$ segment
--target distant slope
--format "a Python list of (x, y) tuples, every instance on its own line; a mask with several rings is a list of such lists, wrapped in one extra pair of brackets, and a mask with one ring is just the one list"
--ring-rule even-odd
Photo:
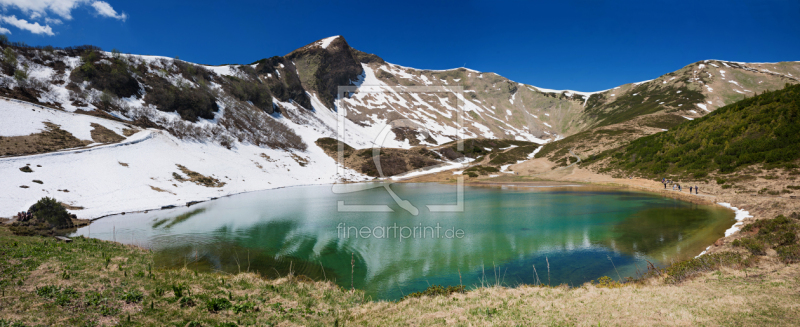
[(800, 156), (800, 85), (787, 85), (784, 89), (765, 93), (720, 108), (702, 118), (686, 122), (668, 131), (636, 139), (628, 145), (604, 154), (610, 158), (609, 167), (623, 170), (636, 172), (649, 176), (691, 174), (695, 177), (703, 177), (710, 172), (729, 173), (753, 164), (763, 164), (765, 169), (780, 167), (791, 169), (797, 168), (796, 163)]

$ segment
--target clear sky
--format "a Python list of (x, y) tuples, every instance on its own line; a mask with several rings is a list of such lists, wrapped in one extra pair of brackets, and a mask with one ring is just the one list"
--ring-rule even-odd
[(37, 45), (65, 46), (91, 44), (110, 50), (115, 48), (127, 53), (162, 55), (204, 64), (249, 63), (262, 58), (285, 54), (308, 43), (333, 35), (343, 35), (352, 47), (380, 56), (389, 62), (422, 69), (444, 69), (464, 66), (481, 71), (498, 73), (515, 81), (547, 88), (593, 91), (611, 88), (621, 84), (651, 79), (699, 60), (710, 59), (755, 62), (800, 61), (800, 1), (737, 0), (715, 1), (438, 1), (434, 0), (397, 2), (371, 1), (188, 1), (152, 0), (127, 1), (115, 0), (1, 0), (0, 30), (12, 40)]

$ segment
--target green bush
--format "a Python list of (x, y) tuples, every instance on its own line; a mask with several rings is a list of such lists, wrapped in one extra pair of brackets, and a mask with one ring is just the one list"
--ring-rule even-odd
[(244, 302), (246, 303), (236, 304), (232, 306), (232, 310), (237, 314), (241, 313), (245, 313), (249, 311), (253, 311), (255, 308), (255, 304), (250, 302)]
[(138, 290), (130, 290), (132, 291), (127, 291), (123, 294), (121, 298), (127, 303), (137, 303), (142, 301), (144, 296), (142, 292)]
[(742, 247), (751, 252), (752, 254), (761, 255), (765, 254), (765, 248), (764, 244), (754, 239), (750, 238), (744, 238), (739, 240), (736, 240), (731, 244), (736, 247)]
[(232, 304), (231, 303), (228, 299), (224, 298), (212, 298), (214, 299), (209, 299), (206, 303), (206, 307), (209, 312), (217, 312), (223, 310), (225, 310), (231, 308)]
[(50, 226), (56, 228), (68, 228), (73, 226), (71, 216), (67, 211), (56, 199), (48, 197), (44, 197), (35, 204), (30, 207), (29, 209), (33, 215), (35, 220), (46, 223)]
[(183, 297), (183, 293), (187, 290), (186, 286), (182, 284), (173, 284), (172, 287), (173, 292), (175, 297), (178, 298), (179, 298)]
[(196, 304), (193, 298), (188, 296), (185, 296), (180, 298), (179, 303), (181, 307), (194, 307)]
[(788, 264), (800, 262), (800, 245), (796, 244), (792, 244), (794, 245), (782, 246), (775, 249), (778, 254), (779, 259), (783, 262)]

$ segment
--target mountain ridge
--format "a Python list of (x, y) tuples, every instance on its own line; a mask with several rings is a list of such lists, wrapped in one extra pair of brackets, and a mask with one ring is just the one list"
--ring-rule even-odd
[[(499, 139), (548, 145), (540, 153), (558, 162), (568, 155), (569, 140), (591, 135), (592, 139), (614, 144), (661, 131), (688, 118), (699, 117), (748, 93), (776, 88), (800, 74), (799, 63), (744, 64), (716, 61), (697, 62), (649, 81), (630, 83), (596, 93), (544, 89), (510, 80), (497, 74), (462, 68), (446, 70), (421, 70), (389, 63), (377, 56), (352, 48), (342, 36), (315, 41), (286, 55), (260, 59), (248, 65), (205, 66), (171, 58), (106, 52), (90, 46), (61, 49), (27, 47), (21, 44), (1, 43), (0, 95), (44, 106), (40, 107), (12, 101), (1, 101), (0, 137), (6, 153), (0, 153), (0, 172), (5, 176), (0, 216), (9, 216), (43, 197), (56, 195), (66, 204), (84, 209), (76, 213), (83, 217), (96, 217), (112, 213), (151, 209), (238, 193), (286, 186), (370, 180), (370, 176), (342, 167), (315, 142), (324, 138), (338, 139), (358, 150), (376, 146), (407, 149), (439, 146), (460, 138)], [(219, 181), (212, 187), (189, 183), (184, 170)], [(517, 151), (501, 161), (503, 165), (534, 156)], [(338, 85), (347, 85), (359, 91), (340, 99), (337, 93)], [(469, 164), (436, 157), (457, 169)], [(47, 142), (14, 149), (14, 143)], [(446, 86), (460, 86), (464, 92), (454, 92)], [(55, 137), (66, 137), (70, 142), (56, 142)], [(44, 182), (31, 187), (31, 178)], [(339, 125), (343, 123), (345, 134), (339, 135)], [(423, 92), (407, 92), (422, 86)]]

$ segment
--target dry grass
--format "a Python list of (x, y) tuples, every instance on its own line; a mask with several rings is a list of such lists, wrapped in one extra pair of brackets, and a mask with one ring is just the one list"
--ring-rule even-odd
[(161, 188), (150, 185), (149, 185), (151, 189), (157, 192), (161, 192), (168, 193), (175, 195), (175, 193), (162, 189)]
[(176, 180), (183, 182), (184, 181), (190, 181), (198, 185), (209, 187), (216, 187), (216, 188), (224, 186), (227, 183), (222, 182), (215, 178), (203, 175), (197, 172), (191, 170), (181, 165), (176, 165), (182, 172), (188, 176), (188, 179), (185, 179), (176, 173), (172, 176), (176, 176)]
[(0, 156), (14, 156), (27, 155), (50, 152), (71, 148), (81, 147), (93, 143), (90, 141), (80, 140), (68, 132), (61, 129), (59, 125), (47, 122), (44, 122), (47, 128), (45, 131), (24, 136), (0, 137)]
[(91, 126), (93, 128), (90, 133), (93, 140), (98, 143), (115, 143), (120, 142), (126, 138), (117, 134), (113, 131), (101, 125), (96, 123), (92, 123)]
[[(193, 321), (209, 327), (228, 321), (238, 325), (403, 326), (421, 326), (450, 324), (470, 326), (559, 325), (735, 325), (739, 326), (800, 325), (800, 264), (784, 265), (771, 256), (762, 257), (757, 265), (743, 270), (726, 268), (703, 274), (677, 285), (664, 285), (664, 277), (655, 277), (642, 282), (612, 288), (589, 284), (574, 288), (524, 286), (516, 288), (491, 287), (445, 296), (411, 298), (398, 302), (367, 302), (360, 291), (352, 292), (324, 282), (315, 282), (291, 275), (275, 280), (266, 280), (253, 273), (243, 272), (239, 274), (197, 273), (187, 269), (163, 270), (152, 268), (154, 254), (141, 248), (76, 237), (73, 243), (59, 243), (49, 238), (12, 236), (5, 227), (0, 227), (0, 289), (0, 324), (17, 320), (27, 325), (117, 325), (184, 326)], [(207, 304), (211, 299), (227, 299), (232, 307), (215, 312), (208, 311)], [(58, 290), (52, 298), (40, 294), (43, 286)], [(183, 294), (175, 294), (172, 285), (183, 286)]]
[(653, 325), (794, 325), (800, 323), (800, 276), (797, 266), (783, 266), (754, 268), (748, 272), (726, 269), (704, 275), (689, 282), (676, 286), (662, 285), (659, 280), (650, 281), (649, 285), (634, 285), (611, 289), (588, 284), (572, 289), (565, 287), (521, 287), (512, 289), (493, 287), (447, 297), (425, 297), (394, 303), (379, 302), (363, 304), (351, 318), (354, 323), (369, 325), (409, 325), (416, 326), (454, 324), (479, 326), (490, 325), (503, 326), (526, 325), (577, 325), (581, 326), (608, 325), (636, 326)]

